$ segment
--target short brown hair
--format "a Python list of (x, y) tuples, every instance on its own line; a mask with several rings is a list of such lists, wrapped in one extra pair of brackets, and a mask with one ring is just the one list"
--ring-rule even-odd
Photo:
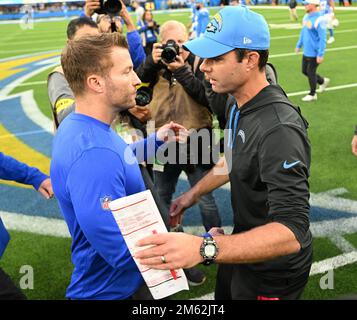
[(113, 62), (110, 57), (111, 52), (113, 47), (119, 47), (128, 49), (128, 45), (126, 39), (118, 33), (104, 33), (97, 35), (92, 35), (84, 36), (76, 40), (69, 40), (61, 55), (61, 63), (65, 77), (75, 95), (79, 95), (83, 93), (85, 88), (86, 79), (89, 74), (97, 74), (104, 77), (108, 75), (109, 71), (113, 67)]
[(261, 72), (265, 67), (267, 63), (269, 54), (269, 50), (253, 50), (236, 48), (235, 51), (237, 58), (238, 62), (242, 62), (243, 58), (245, 57), (248, 52), (252, 52), (253, 51), (258, 53), (260, 57), (259, 58), (258, 67)]

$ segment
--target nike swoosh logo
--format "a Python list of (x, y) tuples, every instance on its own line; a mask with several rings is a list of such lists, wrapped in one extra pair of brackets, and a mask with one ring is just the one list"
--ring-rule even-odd
[(300, 163), (300, 159), (299, 161), (296, 161), (292, 163), (287, 163), (287, 162), (286, 160), (283, 164), (283, 168), (285, 169), (288, 169), (294, 166), (299, 163)]

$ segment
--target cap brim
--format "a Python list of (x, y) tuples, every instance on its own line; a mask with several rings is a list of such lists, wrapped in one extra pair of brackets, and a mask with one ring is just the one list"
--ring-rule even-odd
[(195, 55), (202, 58), (211, 58), (219, 56), (224, 54), (230, 51), (234, 50), (234, 48), (220, 43), (209, 38), (203, 35), (203, 36), (187, 42), (183, 45), (184, 49), (189, 51)]

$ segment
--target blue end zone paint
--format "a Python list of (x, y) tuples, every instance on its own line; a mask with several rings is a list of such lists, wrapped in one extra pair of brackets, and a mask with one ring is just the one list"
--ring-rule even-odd
[(15, 135), (18, 133), (32, 131), (44, 131), (39, 133), (30, 135), (21, 135), (17, 137), (20, 140), (33, 149), (49, 157), (51, 156), (52, 142), (53, 137), (50, 133), (46, 132), (40, 127), (27, 117), (23, 110), (20, 97), (15, 97), (1, 101), (0, 108), (0, 115), (1, 123), (6, 129), (6, 130)]
[(0, 184), (0, 211), (25, 214), (26, 215), (32, 215), (41, 216), (49, 218), (62, 218), (57, 201), (54, 199), (49, 200), (45, 200), (40, 194), (33, 189), (28, 189), (5, 185)]
[[(32, 215), (62, 219), (62, 218), (57, 201), (54, 199), (47, 201), (41, 197), (38, 193), (33, 190), (4, 185), (0, 185), (0, 211), (19, 213), (27, 215)], [(230, 194), (228, 190), (220, 189), (214, 192), (215, 197), (218, 205), (223, 223), (223, 225), (232, 225), (232, 211), (230, 203)], [(311, 222), (317, 222), (327, 220), (334, 220), (343, 218), (355, 217), (357, 215), (354, 214), (317, 207), (312, 207), (311, 214)], [(198, 205), (186, 211), (184, 225), (189, 226), (202, 226)], [(187, 189), (189, 185), (188, 182), (180, 179), (178, 184), (177, 191), (174, 197), (176, 197)]]

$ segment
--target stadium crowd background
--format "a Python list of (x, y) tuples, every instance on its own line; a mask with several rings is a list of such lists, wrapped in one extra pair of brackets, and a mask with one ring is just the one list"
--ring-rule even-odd
[[(42, 3), (38, 3), (34, 0), (32, 6), (35, 12), (35, 18), (49, 17), (74, 16), (79, 15), (83, 8), (86, 1), (48, 1)], [(2, 0), (0, 3), (0, 20), (4, 20), (19, 19), (23, 15), (22, 8), (24, 4), (24, 0), (17, 0), (13, 1), (9, 0)], [(152, 10), (180, 9), (189, 8), (191, 1), (185, 0), (165, 0), (145, 1), (145, 0), (138, 1), (142, 7), (148, 6)], [(274, 5), (283, 4), (288, 5), (290, 1), (288, 0), (242, 0), (241, 4), (253, 5), (266, 4)], [(222, 4), (228, 5), (230, 1), (228, 0), (204, 0), (205, 6), (218, 6)], [(352, 4), (352, 2), (356, 2), (356, 0), (339, 0), (334, 2), (340, 6), (347, 6)], [(301, 4), (302, 0), (297, 0), (297, 3)], [(130, 7), (127, 7), (129, 11), (134, 10)], [(28, 0), (26, 3), (29, 4)]]

